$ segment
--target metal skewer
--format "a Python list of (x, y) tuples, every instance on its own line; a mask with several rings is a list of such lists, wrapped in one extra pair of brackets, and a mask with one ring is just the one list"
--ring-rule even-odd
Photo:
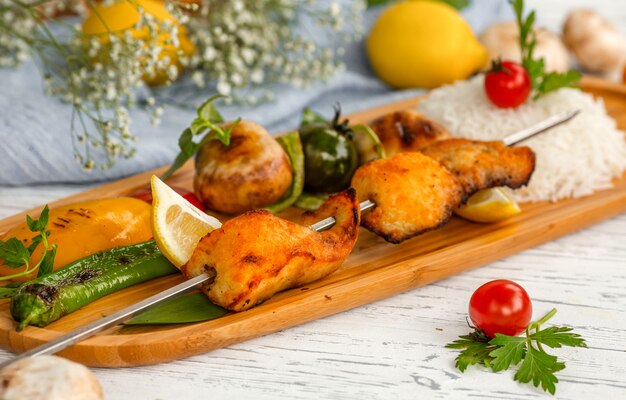
[[(72, 345), (129, 320), (135, 316), (165, 301), (178, 296), (195, 288), (199, 285), (215, 277), (206, 274), (202, 274), (187, 280), (171, 288), (156, 294), (130, 306), (59, 337), (45, 344), (24, 352), (0, 365), (1, 369), (14, 362), (26, 358), (50, 354), (54, 354)], [(309, 226), (309, 228), (318, 232), (331, 228), (337, 222), (333, 217), (329, 217)], [(365, 200), (360, 205), (360, 210), (365, 211), (375, 206), (375, 204), (369, 200)]]
[[(196, 288), (197, 286), (215, 277), (205, 274), (197, 276), (130, 306), (59, 337), (45, 344), (24, 352), (0, 365), (0, 369), (18, 360), (30, 357), (56, 353), (70, 346), (126, 321), (143, 312), (163, 302)], [(558, 114), (528, 128), (506, 137), (503, 141), (508, 147), (570, 120), (580, 112), (579, 110)], [(316, 231), (323, 231), (333, 226), (337, 222), (332, 216), (309, 226)], [(361, 213), (374, 207), (375, 203), (368, 199), (360, 203)]]
[(560, 125), (570, 120), (580, 113), (580, 109), (576, 110), (557, 114), (542, 121), (530, 127), (512, 134), (503, 139), (503, 143), (507, 146), (512, 146), (522, 141)]

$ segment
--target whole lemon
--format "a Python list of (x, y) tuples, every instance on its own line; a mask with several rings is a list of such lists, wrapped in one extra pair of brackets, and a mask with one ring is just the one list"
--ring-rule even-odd
[[(185, 27), (181, 25), (178, 26), (178, 46), (172, 45), (169, 33), (165, 32), (156, 32), (157, 37), (150, 37), (151, 33), (147, 25), (139, 29), (134, 26), (140, 21), (141, 15), (136, 7), (141, 7), (144, 13), (153, 17), (159, 22), (168, 21), (177, 24), (176, 20), (166, 8), (162, 1), (148, 0), (118, 0), (112, 4), (100, 3), (96, 4), (87, 16), (82, 25), (82, 30), (85, 35), (92, 36), (99, 36), (102, 43), (108, 42), (108, 33), (120, 34), (129, 30), (134, 38), (146, 40), (156, 40), (162, 49), (159, 54), (159, 58), (169, 57), (172, 65), (175, 65), (179, 70), (183, 68), (179, 60), (179, 52), (182, 51), (185, 56), (190, 56), (196, 50), (193, 44), (188, 38)], [(151, 85), (158, 85), (167, 82), (167, 77), (165, 71), (159, 71), (153, 76), (143, 76), (144, 81)]]
[(366, 43), (368, 56), (375, 71), (380, 78), (390, 85), (399, 88), (432, 88), (461, 79), (465, 79), (485, 65), (488, 56), (486, 51), (478, 41), (467, 23), (454, 8), (440, 1), (420, 0), (400, 2), (390, 7), (382, 13), (372, 29)]

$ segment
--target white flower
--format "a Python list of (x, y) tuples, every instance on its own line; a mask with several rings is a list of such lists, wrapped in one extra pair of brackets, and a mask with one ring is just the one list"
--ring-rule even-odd
[(215, 59), (217, 53), (214, 47), (207, 47), (204, 51), (203, 56), (206, 61), (211, 61)]
[(231, 91), (231, 87), (229, 83), (223, 81), (219, 81), (221, 82), (218, 82), (216, 88), (219, 93), (226, 96), (230, 95)]
[(205, 85), (204, 74), (200, 71), (194, 71), (191, 76), (192, 81), (196, 84), (197, 87), (203, 88)]

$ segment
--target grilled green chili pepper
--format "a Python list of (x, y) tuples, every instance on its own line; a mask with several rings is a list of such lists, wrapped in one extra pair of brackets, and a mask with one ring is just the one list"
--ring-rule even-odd
[(13, 317), (18, 323), (17, 332), (29, 325), (42, 327), (72, 312), (93, 301), (113, 292), (155, 278), (179, 272), (162, 254), (153, 240), (142, 243), (105, 250), (76, 261), (48, 275), (24, 283), (11, 298), (10, 310)]

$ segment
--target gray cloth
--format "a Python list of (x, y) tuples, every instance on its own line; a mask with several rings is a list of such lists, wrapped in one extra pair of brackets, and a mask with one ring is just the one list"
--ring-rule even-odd
[[(11, 186), (45, 183), (76, 183), (116, 179), (170, 163), (178, 152), (177, 139), (180, 133), (194, 117), (193, 111), (170, 106), (166, 110), (160, 125), (153, 128), (144, 112), (135, 109), (131, 113), (132, 122), (131, 129), (139, 138), (136, 155), (128, 160), (119, 160), (112, 169), (105, 171), (96, 169), (91, 172), (84, 172), (79, 164), (74, 160), (69, 123), (72, 109), (58, 99), (44, 95), (42, 80), (35, 64), (29, 61), (16, 70), (0, 70), (0, 185)], [(345, 56), (346, 70), (336, 75), (330, 82), (317, 84), (307, 90), (282, 87), (275, 89), (275, 101), (254, 107), (232, 106), (219, 108), (228, 119), (240, 116), (259, 122), (274, 134), (297, 126), (301, 110), (308, 105), (330, 117), (333, 103), (340, 102), (345, 114), (416, 95), (418, 90), (395, 91), (376, 78), (369, 66), (363, 48), (363, 43), (354, 43), (348, 47)], [(512, 17), (510, 7), (505, 0), (473, 0), (472, 5), (462, 12), (476, 33), (495, 21)], [(383, 7), (366, 11), (365, 24), (367, 31)], [(172, 90), (181, 91), (175, 84)]]

